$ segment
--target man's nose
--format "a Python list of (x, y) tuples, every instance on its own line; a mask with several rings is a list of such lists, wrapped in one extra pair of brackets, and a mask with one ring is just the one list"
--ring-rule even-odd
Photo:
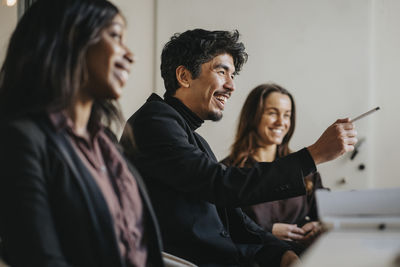
[(236, 88), (235, 89), (235, 84), (233, 80), (233, 78), (229, 77), (228, 77), (224, 85), (224, 88), (230, 90), (228, 91), (232, 91), (233, 92)]

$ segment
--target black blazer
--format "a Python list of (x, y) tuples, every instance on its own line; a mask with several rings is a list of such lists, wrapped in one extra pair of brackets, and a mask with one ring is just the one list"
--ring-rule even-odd
[[(121, 258), (115, 234), (112, 218), (102, 194), (87, 168), (83, 164), (76, 154), (63, 131), (55, 132), (48, 120), (36, 118), (16, 121), (0, 126), (0, 235), (3, 241), (5, 259), (11, 266), (58, 266), (73, 266), (96, 267), (125, 266), (125, 262)], [(137, 181), (145, 211), (145, 239), (148, 244), (148, 266), (163, 266), (161, 255), (161, 241), (158, 228), (152, 208), (138, 172), (130, 165), (132, 172)]]
[[(303, 175), (315, 171), (315, 165), (307, 150), (303, 150), (274, 163), (259, 163), (252, 169), (242, 169), (227, 167), (218, 162), (206, 141), (194, 131), (201, 125), (201, 120), (178, 100), (170, 97), (166, 102), (154, 93), (147, 101), (128, 121), (133, 129), (139, 153), (130, 157), (143, 176), (153, 203), (160, 225), (166, 251), (200, 265), (238, 265), (250, 260), (261, 246), (269, 246), (271, 254), (280, 256), (287, 247), (270, 234), (257, 230), (252, 221), (246, 216), (237, 207), (273, 200), (287, 198), (305, 193)], [(124, 145), (124, 134), (121, 141)], [(223, 130), (220, 135), (223, 139)]]

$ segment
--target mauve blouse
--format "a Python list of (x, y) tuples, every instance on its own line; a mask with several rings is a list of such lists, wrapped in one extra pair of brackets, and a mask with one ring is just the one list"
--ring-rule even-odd
[(143, 208), (141, 199), (136, 182), (126, 163), (116, 148), (114, 144), (105, 133), (103, 128), (100, 124), (96, 125), (90, 129), (90, 138), (85, 138), (77, 134), (73, 129), (73, 122), (62, 112), (48, 114), (51, 122), (57, 131), (65, 129), (72, 145), (84, 164), (89, 170), (102, 193), (111, 215), (114, 223), (114, 228), (121, 255), (125, 260), (127, 267), (141, 267), (146, 265), (147, 257), (147, 251), (146, 246), (143, 241), (144, 224), (143, 219)]

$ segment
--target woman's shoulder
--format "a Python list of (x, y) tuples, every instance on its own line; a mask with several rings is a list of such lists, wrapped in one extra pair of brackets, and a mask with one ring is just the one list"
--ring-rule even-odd
[[(235, 160), (232, 156), (228, 156), (219, 162), (227, 166), (233, 166), (235, 167), (242, 166), (241, 164), (242, 160)], [(256, 162), (252, 157), (248, 157), (245, 161), (242, 167), (249, 168), (253, 167)]]
[(46, 135), (39, 125), (38, 121), (34, 119), (29, 117), (19, 118), (14, 120), (10, 120), (1, 124), (0, 129), (0, 144), (2, 157), (7, 157), (11, 155), (16, 155), (19, 153), (25, 157), (37, 158), (45, 154), (48, 148), (47, 144), (48, 144)]
[[(27, 117), (22, 117), (15, 119), (2, 122), (0, 128), (1, 128), (0, 133), (2, 136), (2, 138), (8, 138), (13, 139), (19, 137), (19, 138), (24, 137), (30, 139), (41, 139), (44, 137), (44, 133), (42, 129), (41, 129), (39, 125), (43, 118), (25, 116)], [(44, 119), (43, 122), (44, 124)]]
[(231, 166), (232, 165), (232, 161), (230, 157), (228, 156), (226, 157), (219, 162), (227, 166)]

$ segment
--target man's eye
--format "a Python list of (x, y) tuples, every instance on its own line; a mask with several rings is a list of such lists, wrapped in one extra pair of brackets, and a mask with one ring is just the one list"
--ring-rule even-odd
[(225, 71), (223, 70), (221, 70), (217, 73), (224, 74), (225, 74)]

